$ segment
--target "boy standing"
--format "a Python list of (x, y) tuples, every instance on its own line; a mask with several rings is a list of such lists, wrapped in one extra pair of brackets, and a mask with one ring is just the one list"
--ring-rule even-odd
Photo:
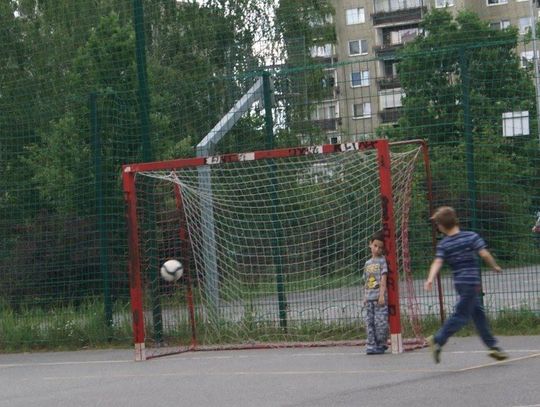
[(366, 354), (370, 355), (379, 354), (383, 354), (387, 348), (388, 326), (388, 309), (386, 301), (387, 285), (387, 276), (388, 272), (386, 260), (384, 256), (384, 237), (380, 231), (371, 238), (369, 245), (371, 253), (371, 258), (365, 262), (363, 277), (365, 282), (364, 292), (365, 320), (367, 335), (367, 339)]
[(457, 216), (454, 209), (446, 205), (437, 209), (431, 219), (435, 222), (437, 229), (446, 236), (437, 244), (435, 258), (431, 265), (428, 277), (424, 284), (425, 290), (431, 290), (435, 278), (446, 261), (452, 270), (455, 289), (459, 297), (453, 315), (445, 321), (443, 325), (436, 334), (427, 338), (436, 364), (440, 362), (440, 354), (442, 347), (450, 337), (465, 325), (472, 318), (479, 335), (486, 346), (490, 349), (489, 356), (497, 360), (504, 360), (509, 356), (496, 345), (497, 341), (490, 331), (480, 297), (481, 286), (480, 271), (477, 254), (495, 271), (502, 272), (501, 268), (486, 248), (486, 244), (482, 238), (474, 232), (460, 230)]

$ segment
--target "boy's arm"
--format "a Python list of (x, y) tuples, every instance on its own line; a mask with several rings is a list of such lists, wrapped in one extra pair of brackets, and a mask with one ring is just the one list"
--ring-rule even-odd
[(366, 280), (365, 265), (364, 267), (364, 271), (362, 272), (362, 276), (361, 281), (362, 287), (363, 303), (365, 304), (367, 303), (366, 284)]
[(380, 282), (378, 304), (381, 305), (385, 305), (385, 296), (387, 288), (387, 273), (383, 274), (382, 274)]
[(432, 290), (433, 281), (436, 277), (443, 265), (443, 260), (444, 259), (436, 257), (433, 261), (430, 267), (429, 274), (427, 279), (424, 284), (424, 289), (428, 291)]
[(488, 250), (484, 248), (478, 251), (479, 256), (484, 260), (487, 265), (491, 267), (494, 271), (498, 272), (502, 272), (502, 268), (498, 265), (494, 258)]

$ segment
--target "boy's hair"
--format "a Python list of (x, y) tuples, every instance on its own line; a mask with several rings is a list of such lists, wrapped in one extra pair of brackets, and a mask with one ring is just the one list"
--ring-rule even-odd
[(438, 208), (430, 218), (432, 220), (437, 224), (441, 225), (446, 229), (450, 229), (458, 225), (459, 221), (456, 212), (452, 207), (448, 206), (443, 206)]
[(382, 231), (376, 231), (371, 237), (369, 241), (370, 243), (374, 241), (374, 240), (378, 240), (382, 242), (384, 242), (384, 232)]

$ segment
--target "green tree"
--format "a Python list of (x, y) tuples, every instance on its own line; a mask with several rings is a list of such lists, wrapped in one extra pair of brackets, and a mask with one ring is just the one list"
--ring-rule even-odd
[[(529, 71), (520, 67), (516, 49), (519, 45), (517, 29), (513, 26), (503, 30), (495, 30), (473, 13), (464, 10), (454, 18), (446, 10), (434, 10), (427, 15), (421, 25), (425, 33), (404, 47), (399, 56), (398, 72), (403, 92), (403, 115), (397, 127), (386, 131), (391, 138), (419, 137), (428, 140), (431, 146), (436, 204), (449, 204), (457, 206), (464, 218), (469, 220), (476, 212), (477, 224), (492, 241), (502, 235), (513, 236), (512, 242), (498, 245), (507, 253), (517, 252), (519, 246), (528, 244), (531, 205), (530, 192), (536, 171), (531, 155), (538, 147), (536, 139), (530, 136), (502, 138), (503, 112), (528, 111), (531, 118), (536, 117), (533, 81)], [(536, 123), (531, 121), (531, 134), (536, 134)], [(474, 160), (472, 169), (466, 165), (467, 159)], [(470, 207), (475, 193), (476, 207)], [(473, 151), (474, 157), (466, 156)]]
[(194, 147), (234, 104), (252, 85), (255, 79), (253, 75), (242, 78), (239, 74), (258, 67), (258, 62), (252, 52), (253, 40), (249, 28), (239, 28), (241, 21), (234, 13), (237, 4), (231, 5), (232, 11), (213, 2), (207, 2), (211, 4), (181, 3), (168, 10), (165, 17), (150, 14), (149, 24), (155, 25), (148, 50), (149, 75), (152, 103), (154, 144), (159, 158), (170, 158), (194, 154)]
[(311, 136), (313, 143), (320, 142), (316, 137), (322, 135), (321, 129), (316, 126), (311, 119), (311, 113), (317, 107), (317, 102), (323, 99), (329, 91), (325, 86), (325, 72), (322, 66), (311, 56), (312, 47), (336, 43), (336, 35), (333, 20), (335, 10), (328, 0), (323, 0), (280, 0), (276, 13), (277, 40), (282, 44), (282, 58), (285, 62), (284, 70), (276, 78), (276, 92), (285, 114), (283, 130), (279, 132), (278, 136), (282, 145), (289, 143), (298, 145), (298, 136), (307, 134)]
[(116, 13), (102, 18), (89, 37), (84, 47), (79, 48), (73, 59), (71, 67), (65, 75), (67, 84), (65, 85), (72, 100), (65, 112), (60, 118), (52, 120), (48, 128), (41, 130), (40, 141), (28, 147), (26, 165), (32, 169), (33, 179), (44, 200), (52, 210), (66, 214), (95, 214), (95, 207), (88, 200), (92, 196), (93, 187), (82, 203), (79, 189), (82, 182), (93, 182), (94, 172), (92, 166), (92, 159), (88, 95), (92, 92), (96, 92), (101, 110), (100, 123), (103, 149), (101, 153), (106, 158), (104, 172), (110, 174), (119, 171), (119, 163), (130, 158), (134, 160), (136, 156), (129, 149), (138, 151), (138, 135), (132, 126), (118, 126), (119, 123), (137, 123), (136, 110), (136, 97), (133, 91), (136, 87), (135, 63), (133, 55), (134, 37), (131, 26), (122, 24)]
[[(125, 250), (124, 209), (120, 179), (122, 163), (141, 161), (140, 120), (138, 116), (138, 88), (135, 59), (135, 39), (130, 7), (125, 7), (126, 2), (75, 2), (40, 2), (24, 1), (8, 10), (9, 22), (20, 31), (13, 30), (14, 37), (2, 40), (7, 49), (18, 39), (19, 66), (7, 63), (4, 72), (14, 66), (11, 85), (26, 80), (25, 87), (37, 91), (9, 104), (25, 114), (19, 133), (32, 136), (13, 139), (17, 153), (8, 152), (14, 163), (9, 182), (14, 184), (16, 175), (24, 184), (27, 197), (22, 212), (28, 226), (18, 232), (5, 257), (15, 261), (23, 269), (30, 267), (25, 259), (41, 258), (43, 271), (32, 285), (16, 271), (20, 284), (12, 284), (8, 278), (6, 288), (27, 287), (28, 292), (46, 280), (79, 282), (73, 292), (63, 292), (74, 287), (69, 285), (52, 286), (49, 293), (42, 291), (40, 295), (58, 298), (73, 298), (101, 290), (100, 271), (80, 259), (97, 259), (96, 178), (90, 125), (92, 117), (88, 102), (91, 92), (97, 95), (97, 118), (101, 141), (100, 156), (110, 256), (123, 258)], [(219, 119), (226, 108), (224, 101), (233, 100), (243, 85), (232, 77), (237, 71), (257, 62), (248, 51), (252, 46), (248, 32), (241, 36), (235, 31), (241, 21), (228, 15), (230, 10), (214, 5), (160, 1), (147, 4), (147, 55), (151, 105), (151, 136), (157, 160), (193, 154), (193, 147)], [(19, 208), (22, 194), (6, 194), (12, 201), (4, 204)], [(64, 237), (73, 230), (79, 230), (80, 237), (68, 243)], [(125, 286), (124, 266), (116, 267)], [(19, 302), (24, 296), (12, 295)], [(3, 87), (0, 100), (7, 95)], [(14, 191), (11, 183), (5, 190)], [(13, 86), (13, 95), (17, 95), (17, 88)], [(13, 223), (21, 223), (20, 216)], [(13, 12), (18, 8), (19, 18)]]
[[(518, 44), (518, 32), (514, 26), (501, 31), (492, 29), (474, 13), (467, 11), (460, 12), (455, 19), (446, 10), (434, 10), (424, 18), (421, 27), (425, 33), (409, 44), (400, 52), (399, 73), (401, 85), (406, 95), (403, 100), (404, 116), (402, 127), (412, 126), (423, 137), (433, 142), (448, 142), (460, 140), (463, 133), (463, 121), (460, 117), (463, 111), (463, 82), (462, 74), (466, 64), (470, 87), (470, 105), (473, 109), (475, 130), (483, 124), (493, 122), (493, 116), (511, 109), (518, 110), (522, 108), (529, 110), (533, 108), (533, 99), (522, 97), (530, 94), (532, 87), (530, 75), (519, 67), (519, 62), (515, 50)], [(496, 100), (496, 107), (492, 106)]]

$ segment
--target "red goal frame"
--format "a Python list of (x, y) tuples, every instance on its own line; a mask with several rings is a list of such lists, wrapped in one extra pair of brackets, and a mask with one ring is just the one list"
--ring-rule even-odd
[[(370, 141), (303, 147), (286, 148), (253, 152), (151, 162), (127, 164), (122, 167), (123, 189), (126, 206), (129, 252), (129, 279), (135, 351), (135, 360), (147, 360), (145, 348), (145, 334), (143, 300), (143, 291), (141, 275), (141, 255), (138, 240), (139, 223), (137, 219), (136, 174), (143, 171), (174, 170), (190, 167), (209, 166), (228, 163), (255, 160), (283, 158), (297, 156), (357, 151), (375, 150), (378, 168), (380, 199), (382, 214), (381, 224), (384, 235), (388, 273), (387, 279), (389, 324), (391, 340), (391, 349), (394, 354), (404, 351), (401, 329), (397, 248), (394, 214), (390, 149), (390, 144), (402, 144), (417, 143), (421, 144), (424, 151), (424, 158), (429, 184), (429, 165), (427, 161), (427, 145), (421, 140), (397, 143), (390, 143), (386, 139)], [(191, 344), (185, 350), (197, 350), (197, 343), (193, 313), (193, 298), (191, 294), (190, 284), (188, 284), (187, 301), (189, 309), (192, 334)], [(186, 229), (181, 227), (180, 233), (182, 242), (186, 242)], [(177, 189), (177, 205), (182, 206), (181, 193)], [(189, 270), (184, 271), (189, 275)]]

